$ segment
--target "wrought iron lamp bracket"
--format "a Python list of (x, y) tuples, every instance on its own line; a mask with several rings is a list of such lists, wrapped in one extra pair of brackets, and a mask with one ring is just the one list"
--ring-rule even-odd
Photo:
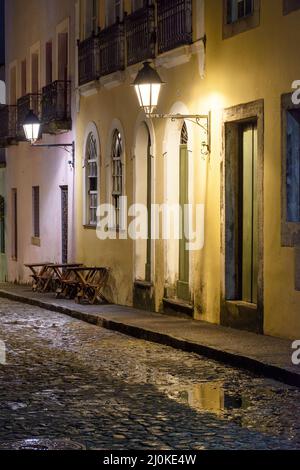
[(73, 141), (72, 143), (62, 144), (32, 144), (33, 147), (46, 148), (60, 148), (64, 150), (69, 154), (71, 158), (68, 162), (69, 166), (70, 165), (73, 169), (75, 165), (75, 142)]
[(185, 120), (191, 122), (196, 125), (200, 127), (204, 132), (206, 136), (206, 140), (201, 143), (202, 148), (201, 149), (201, 154), (205, 156), (209, 155), (211, 150), (211, 111), (207, 115), (177, 114), (160, 114), (152, 113), (147, 115), (148, 118), (152, 119), (169, 119), (173, 122), (177, 120)]

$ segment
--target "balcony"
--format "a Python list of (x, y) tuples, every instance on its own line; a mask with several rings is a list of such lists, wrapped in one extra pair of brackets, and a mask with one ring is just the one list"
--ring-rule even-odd
[(158, 53), (161, 54), (176, 48), (180, 46), (192, 43), (192, 0), (157, 0), (157, 17)]
[(0, 147), (3, 148), (13, 144), (17, 144), (17, 106), (13, 105), (5, 105), (0, 107)]
[(154, 5), (149, 5), (138, 10), (125, 18), (126, 43), (127, 47), (127, 65), (129, 66), (145, 60), (150, 59), (155, 57), (155, 45), (156, 41), (155, 32), (155, 9)]
[(56, 134), (70, 130), (72, 129), (71, 110), (71, 81), (57, 80), (42, 88), (42, 115), (43, 133)]
[(22, 141), (26, 140), (23, 128), (23, 123), (29, 111), (32, 110), (39, 118), (40, 114), (40, 110), (41, 96), (40, 94), (28, 94), (23, 96), (17, 100), (17, 132), (18, 140)]
[(125, 48), (124, 31), (124, 25), (121, 23), (117, 23), (99, 32), (100, 64), (100, 76), (104, 76), (125, 69), (125, 56), (124, 52)]
[(109, 89), (121, 83), (124, 79), (124, 74), (120, 73), (127, 66), (132, 66), (143, 61), (156, 58), (156, 66), (161, 66), (169, 68), (188, 62), (193, 54), (197, 52), (196, 47), (188, 47), (193, 43), (192, 24), (192, 0), (148, 0), (147, 5), (128, 15), (124, 14), (124, 22), (118, 22), (102, 30), (98, 34), (79, 43), (78, 48), (78, 63), (79, 84), (82, 94), (87, 96), (93, 93), (98, 86), (98, 79), (103, 86)]
[(79, 86), (86, 84), (95, 80), (99, 79), (100, 75), (100, 65), (99, 42), (99, 37), (94, 35), (93, 36), (82, 41), (78, 43), (78, 68), (79, 66), (78, 74)]

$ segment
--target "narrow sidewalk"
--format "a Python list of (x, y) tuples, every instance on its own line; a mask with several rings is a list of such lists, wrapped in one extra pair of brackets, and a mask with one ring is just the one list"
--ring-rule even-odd
[(117, 305), (78, 305), (73, 300), (56, 299), (54, 294), (48, 294), (34, 293), (29, 286), (0, 283), (0, 297), (2, 297), (36, 306), (69, 315), (75, 318), (138, 338), (166, 345), (205, 356), (231, 365), (249, 370), (260, 375), (300, 387), (300, 366), (293, 365), (291, 359), (293, 351), (291, 347), (292, 341), (237, 330), (190, 319), (174, 317)]

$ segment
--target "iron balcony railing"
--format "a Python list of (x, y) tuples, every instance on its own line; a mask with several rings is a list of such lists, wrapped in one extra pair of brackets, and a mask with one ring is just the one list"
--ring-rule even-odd
[(79, 86), (83, 85), (89, 82), (96, 80), (100, 77), (100, 62), (99, 41), (99, 37), (95, 35), (92, 36), (78, 43), (78, 74)]
[(0, 107), (0, 148), (6, 147), (12, 143), (15, 143), (17, 140), (17, 105), (5, 105)]
[(32, 94), (27, 94), (21, 97), (17, 101), (17, 132), (19, 140), (25, 140), (25, 136), (23, 128), (23, 123), (29, 111), (32, 110), (36, 116), (40, 117), (40, 113), (41, 95), (37, 93), (30, 93)]
[(192, 0), (149, 0), (145, 0), (144, 7), (125, 17), (124, 22), (120, 21), (102, 30), (97, 34), (79, 43), (78, 48), (78, 62), (79, 86), (114, 72), (124, 70), (125, 65), (129, 66), (153, 58), (158, 55), (186, 44), (191, 44), (193, 40), (192, 29)]
[(124, 70), (125, 66), (125, 53), (124, 55), (125, 48), (124, 27), (124, 23), (117, 22), (117, 23), (102, 30), (99, 34), (100, 65), (100, 75), (104, 76), (109, 74), (120, 70)]
[(158, 53), (160, 54), (185, 44), (189, 44), (192, 43), (192, 0), (157, 0), (157, 25)]
[(155, 56), (155, 45), (156, 41), (155, 32), (155, 7), (152, 3), (146, 6), (125, 17), (126, 47), (127, 45), (127, 65), (132, 65), (147, 59), (154, 58)]
[[(60, 130), (69, 130), (71, 121), (71, 82), (67, 80), (57, 80), (42, 88), (42, 123), (46, 125), (50, 123), (57, 124)], [(59, 127), (62, 122), (63, 128)]]

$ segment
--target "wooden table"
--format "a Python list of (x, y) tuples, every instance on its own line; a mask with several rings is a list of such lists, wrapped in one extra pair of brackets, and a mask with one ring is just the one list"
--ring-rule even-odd
[(74, 274), (77, 280), (77, 292), (75, 296), (75, 301), (79, 303), (84, 300), (88, 301), (91, 304), (93, 304), (100, 300), (103, 302), (108, 302), (102, 292), (107, 282), (109, 273), (109, 268), (105, 267), (88, 267), (84, 266), (80, 267), (67, 268), (67, 271)]
[(54, 290), (56, 292), (56, 296), (58, 297), (62, 294), (67, 297), (67, 292), (64, 292), (66, 288), (65, 280), (66, 281), (70, 280), (70, 271), (67, 270), (70, 268), (74, 268), (83, 266), (83, 264), (81, 263), (66, 263), (62, 264), (53, 264), (49, 265), (49, 270), (52, 271), (52, 278), (55, 283)]
[(50, 280), (51, 278), (48, 272), (49, 267), (53, 264), (51, 263), (48, 262), (44, 263), (39, 263), (25, 264), (25, 267), (29, 268), (32, 272), (31, 276), (33, 279), (32, 289), (35, 291), (39, 290), (40, 291), (46, 291), (49, 285)]

